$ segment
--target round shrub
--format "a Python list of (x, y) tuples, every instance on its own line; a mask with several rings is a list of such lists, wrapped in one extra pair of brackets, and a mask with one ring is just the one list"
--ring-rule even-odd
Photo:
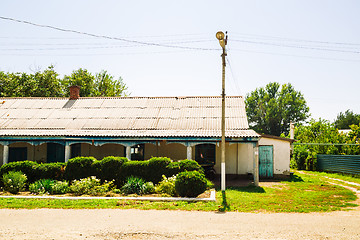
[(182, 197), (196, 197), (205, 191), (207, 187), (207, 181), (204, 174), (197, 171), (187, 171), (179, 173), (176, 177), (175, 184), (175, 189), (177, 194)]
[(63, 180), (65, 171), (66, 163), (56, 162), (58, 163), (44, 163), (36, 165), (33, 166), (34, 173), (36, 180), (45, 179)]
[(162, 175), (165, 173), (168, 166), (172, 161), (170, 158), (164, 157), (152, 157), (152, 158), (148, 160), (146, 175), (144, 179), (147, 181), (152, 181), (150, 182), (156, 183), (160, 182), (162, 179)]
[(89, 177), (94, 175), (93, 163), (97, 160), (93, 157), (74, 157), (76, 158), (69, 159), (69, 160), (65, 169), (65, 177), (66, 179), (71, 181), (75, 179), (81, 179)]
[(1, 166), (0, 169), (0, 177), (1, 177), (5, 174), (11, 171), (20, 171), (24, 174), (26, 175), (28, 183), (29, 181), (30, 183), (35, 181), (38, 180), (35, 173), (34, 169), (38, 164), (38, 163), (31, 161), (25, 160), (27, 161), (23, 161), (11, 162)]
[(4, 185), (4, 190), (9, 192), (13, 194), (16, 194), (24, 189), (27, 179), (26, 175), (24, 174), (20, 171), (11, 171), (7, 173), (6, 173), (2, 176), (2, 180)]
[(102, 181), (106, 180), (110, 181), (114, 180), (115, 181), (115, 185), (119, 186), (120, 184), (120, 177), (121, 167), (124, 163), (128, 161), (128, 159), (124, 157), (120, 157), (108, 156), (99, 161), (100, 167), (100, 172), (99, 176)]
[(203, 173), (204, 173), (204, 169), (194, 160), (190, 160), (187, 159), (179, 161), (180, 172), (187, 171), (197, 171)]

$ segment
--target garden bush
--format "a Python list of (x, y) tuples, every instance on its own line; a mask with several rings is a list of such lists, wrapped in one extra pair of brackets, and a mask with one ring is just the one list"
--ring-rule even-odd
[(76, 179), (77, 180), (89, 177), (95, 175), (96, 175), (96, 171), (94, 169), (93, 163), (97, 161), (94, 157), (74, 157), (76, 158), (69, 159), (69, 160), (65, 169), (65, 179), (69, 180), (71, 181)]
[(55, 184), (55, 180), (47, 179), (41, 179), (29, 185), (29, 190), (31, 193), (38, 194), (42, 194), (46, 193), (50, 194), (52, 190), (53, 185)]
[(161, 181), (162, 180), (162, 176), (165, 172), (166, 174), (167, 167), (172, 161), (172, 160), (166, 157), (154, 157), (150, 159), (149, 158), (146, 171), (146, 175), (145, 177), (146, 181), (151, 181), (149, 182), (157, 183)]
[(2, 181), (4, 185), (4, 190), (9, 192), (13, 194), (16, 194), (21, 191), (24, 190), (27, 179), (27, 176), (20, 171), (11, 171), (7, 173), (5, 173), (2, 177)]
[(66, 166), (66, 163), (58, 162), (56, 163), (46, 163), (38, 164), (33, 166), (34, 176), (36, 180), (44, 179), (63, 180)]
[(146, 188), (145, 184), (146, 182), (141, 178), (133, 176), (129, 176), (131, 177), (128, 177), (124, 185), (122, 186), (121, 191), (125, 194), (135, 194), (140, 195), (144, 193)]
[(181, 172), (176, 176), (175, 185), (175, 189), (177, 194), (182, 197), (196, 197), (205, 191), (207, 187), (207, 181), (204, 174), (197, 171), (184, 171), (186, 172)]
[(113, 186), (113, 181), (109, 182), (105, 181), (102, 185), (100, 180), (93, 176), (90, 177), (85, 178), (78, 180), (74, 180), (70, 186), (70, 192), (71, 192), (76, 195), (82, 195), (86, 194), (87, 195), (91, 195), (95, 196), (102, 195), (112, 190)]
[(104, 158), (96, 164), (100, 164), (99, 165), (100, 170), (97, 176), (103, 181), (107, 180), (108, 181), (112, 181), (113, 179), (116, 186), (120, 186), (121, 182), (120, 181), (121, 177), (120, 176), (121, 172), (121, 168), (123, 164), (123, 163), (128, 162), (128, 159), (124, 157), (119, 157), (109, 156)]
[(50, 194), (66, 194), (69, 190), (69, 183), (66, 181), (57, 181), (53, 184)]
[(157, 193), (161, 193), (166, 194), (172, 196), (176, 196), (175, 185), (176, 176), (173, 176), (168, 178), (164, 175), (163, 174), (163, 179), (157, 186), (156, 184), (155, 191)]
[(16, 162), (12, 162), (5, 164), (0, 167), (0, 177), (1, 177), (5, 174), (11, 171), (20, 171), (27, 176), (27, 181), (31, 183), (37, 180), (36, 172), (34, 171), (34, 167), (40, 164), (37, 163), (32, 161), (18, 161)]

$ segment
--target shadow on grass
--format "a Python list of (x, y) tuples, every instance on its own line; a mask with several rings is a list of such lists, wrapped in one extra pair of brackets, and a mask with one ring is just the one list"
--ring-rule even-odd
[(253, 193), (264, 193), (266, 192), (264, 188), (260, 187), (252, 186), (254, 185), (250, 185), (246, 187), (230, 187), (226, 189), (231, 190), (233, 190), (242, 192)]
[(222, 191), (222, 200), (221, 204), (218, 209), (219, 212), (223, 213), (228, 210), (230, 210), (230, 206), (227, 202), (226, 195), (225, 191)]
[(294, 174), (288, 179), (283, 181), (288, 182), (304, 182), (304, 181), (301, 176), (299, 176)]

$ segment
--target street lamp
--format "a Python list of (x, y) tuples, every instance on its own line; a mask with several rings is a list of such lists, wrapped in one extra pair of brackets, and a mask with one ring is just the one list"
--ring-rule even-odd
[(222, 48), (223, 52), (221, 56), (222, 58), (222, 108), (221, 129), (221, 179), (221, 190), (224, 192), (226, 188), (225, 181), (225, 176), (226, 178), (225, 171), (225, 70), (226, 64), (225, 60), (226, 52), (225, 46), (227, 45), (227, 33), (226, 31), (226, 35), (222, 32), (220, 31), (216, 33), (216, 37), (219, 41), (220, 45)]

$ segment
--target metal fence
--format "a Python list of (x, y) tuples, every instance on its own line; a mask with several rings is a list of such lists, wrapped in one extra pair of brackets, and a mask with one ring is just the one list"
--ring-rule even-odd
[(317, 170), (336, 172), (346, 173), (351, 174), (360, 174), (360, 155), (326, 155), (320, 154), (318, 155), (317, 156)]

